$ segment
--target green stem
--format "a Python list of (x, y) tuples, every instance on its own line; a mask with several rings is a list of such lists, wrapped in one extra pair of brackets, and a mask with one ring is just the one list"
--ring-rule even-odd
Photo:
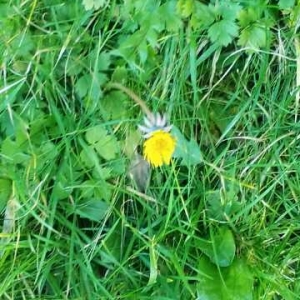
[(151, 117), (152, 115), (151, 111), (150, 110), (144, 101), (132, 91), (121, 84), (120, 83), (112, 82), (107, 85), (107, 88), (114, 88), (120, 90), (126, 94), (140, 106), (142, 110), (146, 115), (147, 117)]

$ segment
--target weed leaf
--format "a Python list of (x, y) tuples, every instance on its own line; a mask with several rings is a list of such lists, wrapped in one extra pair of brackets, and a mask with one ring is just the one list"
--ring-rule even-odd
[(85, 10), (89, 10), (94, 9), (96, 10), (102, 7), (106, 4), (107, 0), (83, 0), (83, 2), (82, 2), (85, 8)]
[(107, 212), (108, 208), (109, 207), (107, 203), (101, 200), (95, 199), (90, 200), (86, 201), (82, 204), (77, 206), (76, 210), (75, 211), (76, 214), (83, 218), (89, 219), (89, 220), (98, 222), (102, 220)]
[(212, 262), (220, 267), (225, 267), (229, 266), (232, 262), (235, 256), (235, 250), (236, 250), (234, 238), (232, 233), (229, 229), (225, 228), (219, 228), (217, 233), (212, 236), (212, 241), (197, 240), (196, 245), (199, 249), (209, 257)]
[(201, 273), (199, 276), (199, 284), (197, 285), (197, 289), (198, 299), (213, 300), (241, 300), (239, 299), (248, 300), (252, 300), (253, 276), (248, 267), (245, 261), (240, 259), (236, 259), (230, 267), (219, 269), (214, 265), (205, 257), (202, 257), (199, 262), (198, 268)]
[(237, 24), (233, 21), (229, 20), (222, 20), (215, 23), (210, 27), (208, 31), (208, 35), (210, 39), (213, 43), (216, 43), (221, 46), (227, 46), (232, 42), (233, 38), (237, 37), (238, 35), (238, 28)]
[(180, 132), (178, 128), (174, 126), (172, 129), (172, 133), (174, 136), (176, 140), (176, 147), (174, 155), (175, 158), (180, 158), (181, 160), (181, 165), (189, 166), (194, 165), (196, 165), (202, 162), (202, 155), (199, 146), (196, 141), (192, 139), (192, 140), (189, 141), (185, 139), (184, 135)]

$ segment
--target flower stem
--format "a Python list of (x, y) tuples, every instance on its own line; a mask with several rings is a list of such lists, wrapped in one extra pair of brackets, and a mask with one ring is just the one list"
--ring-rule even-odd
[(132, 91), (121, 84), (116, 82), (112, 82), (107, 85), (108, 88), (114, 88), (120, 90), (126, 94), (140, 106), (142, 110), (146, 115), (147, 117), (151, 117), (152, 115), (151, 111), (150, 110), (144, 101)]

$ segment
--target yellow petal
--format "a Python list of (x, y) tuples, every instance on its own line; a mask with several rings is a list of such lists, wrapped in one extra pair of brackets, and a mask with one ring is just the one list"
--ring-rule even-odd
[(161, 166), (165, 164), (169, 165), (176, 146), (176, 142), (173, 136), (168, 132), (163, 131), (159, 130), (154, 132), (153, 132), (151, 136), (145, 141), (144, 146), (144, 157), (152, 166), (157, 167)]

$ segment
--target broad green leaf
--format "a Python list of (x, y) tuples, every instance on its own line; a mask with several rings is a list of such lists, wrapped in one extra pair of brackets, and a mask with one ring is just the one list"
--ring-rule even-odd
[(38, 166), (40, 169), (44, 168), (45, 165), (49, 165), (49, 162), (53, 162), (59, 154), (59, 149), (55, 144), (50, 141), (46, 141), (42, 143), (38, 150), (37, 155), (38, 162)]
[(191, 18), (191, 26), (194, 28), (207, 29), (215, 20), (215, 16), (214, 11), (211, 6), (208, 6), (203, 4), (199, 2), (196, 2), (195, 10)]
[(80, 77), (75, 84), (75, 90), (78, 96), (78, 97), (82, 98), (86, 96), (89, 90), (91, 82), (91, 76), (87, 74)]
[(81, 177), (80, 173), (75, 172), (75, 167), (77, 163), (77, 156), (74, 156), (70, 153), (67, 158), (65, 157), (59, 165), (60, 166), (56, 166), (55, 171), (55, 179), (53, 187), (52, 194), (55, 198), (60, 200), (68, 198), (73, 191), (75, 185), (76, 186), (77, 184), (76, 179)]
[(85, 10), (88, 10), (93, 9), (94, 5), (94, 0), (83, 0), (82, 2), (85, 8)]
[(241, 259), (236, 259), (230, 267), (219, 269), (209, 261), (206, 257), (202, 257), (199, 262), (198, 268), (201, 275), (199, 275), (199, 283), (197, 286), (197, 299), (206, 300), (252, 300), (253, 298), (252, 294), (254, 279), (245, 261)]
[(135, 63), (137, 53), (142, 64), (146, 63), (146, 61), (157, 58), (158, 57), (152, 54), (156, 52), (156, 48), (159, 46), (158, 43), (159, 34), (165, 27), (165, 26), (158, 8), (156, 4), (152, 1), (144, 3), (144, 0), (141, 4), (142, 11), (136, 17), (140, 26), (135, 32), (128, 35), (124, 38), (125, 34), (121, 39), (120, 47), (115, 51), (110, 52), (122, 56), (131, 63)]
[(182, 164), (189, 166), (190, 165), (196, 165), (202, 162), (202, 155), (199, 146), (195, 140), (193, 139), (192, 139), (188, 142), (187, 147), (187, 156), (182, 160)]
[(93, 145), (100, 141), (102, 139), (107, 136), (107, 131), (100, 125), (99, 125), (92, 127), (87, 130), (85, 135), (86, 139), (89, 144)]
[(167, 31), (175, 32), (179, 30), (182, 26), (182, 22), (180, 18), (176, 13), (176, 1), (167, 1), (167, 2), (160, 6), (159, 9), (159, 14), (162, 21), (163, 22), (165, 23), (165, 27)]
[(157, 30), (155, 30), (152, 28), (150, 28), (147, 32), (146, 37), (147, 41), (152, 48), (158, 47), (158, 35)]
[(91, 81), (89, 91), (89, 95), (93, 101), (95, 107), (97, 105), (99, 98), (102, 98), (103, 94), (103, 92), (101, 86), (102, 86), (106, 83), (108, 79), (107, 75), (101, 72), (96, 71), (92, 74)]
[(152, 31), (156, 32), (154, 33), (156, 34), (160, 32), (164, 29), (164, 24), (163, 24), (157, 7), (155, 7), (152, 12), (149, 12), (145, 14), (145, 12), (142, 13), (143, 16), (145, 16), (141, 22), (140, 21), (141, 27), (141, 31), (147, 34), (145, 36), (146, 38), (147, 39), (152, 37), (149, 37), (153, 34)]
[[(94, 147), (98, 154), (106, 160), (110, 160), (116, 158), (116, 154), (118, 153), (119, 149), (119, 144), (116, 138), (112, 135), (108, 135), (107, 132), (102, 126), (98, 125), (89, 129), (86, 133), (86, 139), (88, 143)], [(83, 153), (83, 160), (85, 157)]]
[[(107, 75), (103, 73), (96, 70), (95, 71), (95, 72), (91, 74), (86, 74), (80, 77), (77, 81), (75, 85), (75, 90), (78, 97), (83, 98), (88, 95), (93, 101), (96, 105), (98, 99), (101, 98), (103, 93), (101, 87), (107, 80)], [(91, 106), (91, 104), (86, 102), (86, 106)]]
[(97, 60), (98, 70), (99, 71), (104, 71), (108, 70), (109, 67), (111, 63), (110, 54), (106, 52), (101, 52)]
[(114, 82), (121, 82), (125, 81), (128, 77), (128, 71), (125, 66), (117, 66), (114, 70), (112, 74), (111, 81)]
[(137, 32), (136, 32), (122, 40), (118, 49), (111, 52), (115, 54), (116, 55), (120, 55), (122, 56), (131, 62), (136, 60), (136, 53), (138, 48), (140, 44), (144, 39), (144, 35), (143, 37), (139, 31)]
[(103, 179), (95, 180), (90, 179), (92, 180), (87, 180), (83, 183), (82, 183), (80, 188), (81, 192), (81, 197), (86, 200), (88, 201), (91, 199), (105, 199), (103, 200), (108, 201), (110, 200), (112, 191), (111, 190), (111, 185), (104, 180)]
[(14, 133), (16, 141), (16, 142), (20, 147), (24, 147), (24, 144), (27, 144), (29, 138), (29, 134), (28, 132), (29, 126), (27, 122), (18, 115), (16, 114), (14, 114)]
[(220, 191), (216, 190), (218, 191), (211, 191), (207, 193), (206, 198), (207, 208), (208, 216), (213, 219), (221, 221), (225, 221), (224, 210), (224, 203), (222, 203), (220, 193)]
[(202, 275), (199, 275), (199, 283), (197, 286), (197, 299), (206, 300), (225, 300), (223, 297), (223, 288), (222, 290), (223, 282), (220, 276), (219, 272), (216, 266), (209, 261), (207, 257), (203, 256), (200, 259), (198, 267), (199, 273)]
[(127, 97), (125, 94), (120, 91), (110, 91), (101, 101), (101, 112), (106, 119), (119, 119), (125, 116), (126, 112), (127, 112), (125, 102), (126, 104)]
[(280, 9), (285, 10), (291, 9), (295, 4), (295, 0), (280, 0), (278, 3)]
[(224, 20), (234, 21), (237, 17), (238, 14), (241, 9), (241, 6), (237, 3), (235, 3), (230, 0), (231, 1), (224, 1), (220, 2), (219, 9), (220, 14)]
[(250, 7), (247, 9), (241, 10), (239, 13), (238, 17), (239, 23), (242, 28), (244, 28), (260, 20), (263, 12), (261, 8), (258, 6), (254, 7)]
[(117, 159), (110, 162), (109, 163), (109, 168), (112, 174), (112, 175), (117, 176), (124, 174), (125, 174), (126, 169), (125, 160), (123, 159)]
[(82, 0), (82, 2), (85, 8), (85, 10), (89, 10), (94, 9), (96, 10), (102, 7), (106, 4), (108, 0)]
[(122, 145), (122, 149), (123, 149), (127, 157), (131, 158), (135, 152), (137, 147), (140, 143), (141, 139), (141, 135), (140, 131), (136, 130), (131, 130), (130, 128), (127, 132), (126, 130), (126, 138), (124, 141)]
[(100, 54), (98, 49), (93, 49), (89, 54), (87, 58), (87, 63), (90, 67), (93, 70), (97, 72), (106, 71), (108, 70), (111, 63), (111, 54), (107, 52), (100, 52)]
[(219, 190), (215, 191), (211, 191), (207, 192), (206, 197), (207, 208), (208, 216), (213, 219), (221, 221), (227, 221), (230, 216), (238, 211), (241, 207), (241, 205), (239, 201), (238, 203), (237, 194), (233, 191), (226, 191), (226, 198), (224, 199), (221, 198), (221, 195)]
[(108, 211), (109, 207), (107, 203), (101, 200), (96, 199), (92, 199), (90, 200), (84, 201), (84, 202), (80, 204), (76, 204), (75, 213), (79, 215), (80, 217), (88, 219), (92, 221), (96, 221), (97, 222), (101, 221), (105, 216)]
[(201, 152), (199, 146), (196, 142), (195, 140), (189, 140), (191, 141), (186, 140), (182, 133), (180, 132), (178, 128), (174, 126), (172, 129), (172, 133), (176, 140), (176, 147), (174, 155), (175, 158), (180, 158), (181, 160), (181, 164), (187, 166), (196, 165), (202, 162), (202, 157)]
[(211, 254), (210, 259), (215, 263), (221, 267), (225, 267), (230, 265), (232, 262), (235, 256), (236, 247), (233, 235), (230, 229), (222, 228), (221, 227), (215, 236), (214, 235), (213, 245), (214, 243), (213, 251), (209, 254)]
[(213, 43), (216, 43), (221, 46), (227, 46), (232, 42), (234, 38), (238, 36), (238, 28), (237, 24), (233, 21), (227, 20), (222, 20), (213, 24), (208, 30), (208, 35), (210, 39)]
[(232, 233), (230, 229), (224, 228), (220, 228), (215, 234), (211, 236), (212, 241), (208, 241), (197, 239), (196, 242), (196, 246), (208, 256), (212, 262), (221, 267), (225, 267), (229, 266), (232, 262), (235, 256), (235, 252), (236, 248), (234, 238)]
[(238, 41), (238, 45), (240, 45), (244, 47), (250, 47), (256, 49), (258, 49), (262, 47), (265, 47), (267, 42), (267, 31), (269, 31), (270, 30), (266, 28), (258, 25), (259, 24), (254, 24), (243, 29), (241, 33)]
[(72, 191), (72, 189), (66, 189), (66, 185), (68, 184), (67, 178), (65, 176), (64, 179), (60, 180), (56, 180), (55, 184), (53, 189), (52, 196), (59, 200), (65, 199), (68, 198)]
[(9, 138), (7, 138), (3, 141), (2, 145), (1, 152), (3, 160), (4, 160), (9, 163), (17, 164), (19, 163), (23, 163), (29, 160), (31, 156), (24, 152), (24, 150), (17, 143), (13, 141)]
[(250, 271), (248, 267), (244, 261), (240, 259), (238, 259), (233, 262), (229, 269), (226, 278), (226, 287), (229, 290), (223, 293), (228, 295), (228, 299), (237, 300), (243, 299), (244, 300), (252, 300), (253, 280), (254, 282), (253, 276)]
[(79, 57), (71, 57), (69, 61), (68, 62), (67, 66), (66, 71), (69, 76), (75, 76), (80, 74), (83, 70), (84, 66), (84, 62), (80, 61), (81, 58)]
[(111, 160), (115, 158), (116, 158), (116, 154), (117, 154), (119, 150), (119, 146), (118, 142), (115, 137), (111, 135), (106, 135), (108, 136), (105, 136), (94, 145), (96, 150), (100, 156), (101, 156), (106, 160)]
[(80, 152), (80, 160), (84, 166), (88, 168), (92, 168), (95, 164), (96, 163), (98, 163), (98, 159), (95, 151), (93, 147), (92, 146), (88, 146)]
[(109, 179), (113, 177), (112, 170), (110, 167), (104, 167), (102, 166), (98, 168), (94, 168), (92, 173), (93, 177), (93, 178), (98, 179), (105, 180)]
[(126, 38), (121, 44), (118, 50), (121, 55), (130, 61), (134, 61), (136, 57), (136, 53), (138, 54), (141, 62), (144, 63), (148, 59), (149, 53), (154, 50), (157, 45), (158, 34), (156, 29), (151, 24), (147, 27), (142, 27), (142, 28)]

